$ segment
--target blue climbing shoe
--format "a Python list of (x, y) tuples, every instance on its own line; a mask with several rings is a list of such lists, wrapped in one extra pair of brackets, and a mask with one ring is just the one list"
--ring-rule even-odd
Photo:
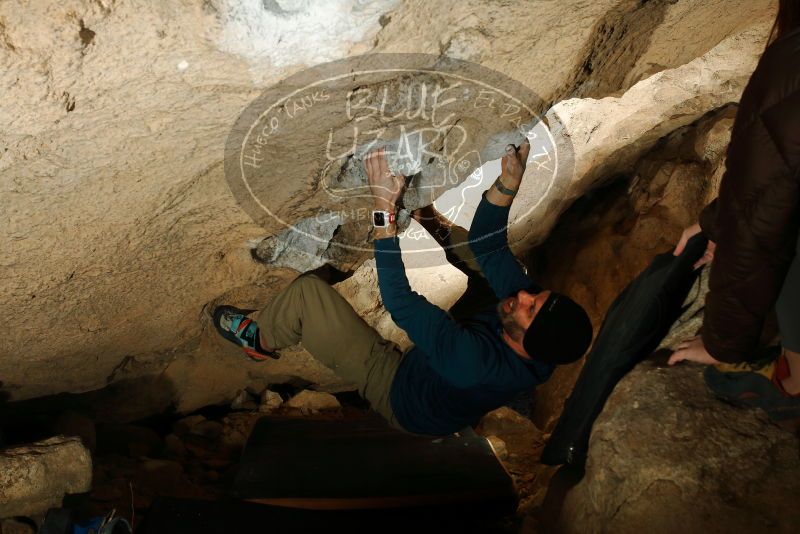
[(213, 322), (216, 329), (222, 337), (242, 348), (247, 356), (255, 361), (261, 362), (271, 359), (279, 359), (279, 354), (275, 351), (260, 350), (257, 340), (258, 332), (258, 324), (246, 315), (255, 310), (244, 310), (222, 304), (213, 311)]

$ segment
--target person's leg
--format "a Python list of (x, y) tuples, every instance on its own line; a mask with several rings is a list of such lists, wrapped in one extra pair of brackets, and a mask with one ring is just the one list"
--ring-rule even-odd
[(263, 346), (278, 349), (300, 343), (314, 357), (344, 379), (356, 383), (362, 397), (368, 400), (374, 409), (387, 419), (393, 426), (399, 427), (391, 409), (389, 395), (393, 378), (402, 358), (402, 353), (396, 344), (384, 339), (358, 315), (350, 305), (338, 292), (316, 275), (306, 273), (294, 280), (267, 305), (256, 317)]
[(777, 316), (782, 339), (782, 344), (789, 369), (790, 376), (781, 382), (786, 392), (793, 395), (800, 393), (800, 240), (798, 240), (797, 252), (784, 282), (776, 307)]

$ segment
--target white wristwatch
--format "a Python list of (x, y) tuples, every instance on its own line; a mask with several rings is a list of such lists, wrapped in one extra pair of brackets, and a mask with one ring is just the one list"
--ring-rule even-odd
[(372, 213), (373, 226), (376, 228), (384, 228), (390, 225), (395, 223), (396, 219), (395, 213), (391, 213), (386, 211), (374, 210)]

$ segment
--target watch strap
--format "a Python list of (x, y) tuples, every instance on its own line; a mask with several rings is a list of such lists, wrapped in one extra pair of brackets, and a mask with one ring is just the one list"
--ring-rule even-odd
[(494, 183), (494, 187), (501, 193), (507, 195), (512, 196), (516, 194), (518, 190), (505, 187), (498, 177)]
[[(371, 213), (373, 213), (373, 226), (379, 228), (383, 228), (396, 223), (397, 216), (395, 212), (390, 212), (383, 210), (375, 210)], [(378, 226), (374, 224), (374, 213), (379, 213), (383, 214), (386, 224), (382, 226)]]

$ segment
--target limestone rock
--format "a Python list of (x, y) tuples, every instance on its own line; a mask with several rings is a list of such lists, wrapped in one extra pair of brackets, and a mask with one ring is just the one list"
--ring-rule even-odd
[(713, 121), (707, 121), (700, 126), (700, 130), (697, 135), (694, 147), (696, 154), (705, 161), (715, 163), (725, 157), (731, 137), (731, 133), (737, 110), (737, 106), (731, 106), (726, 108), (720, 117)]
[(253, 400), (249, 400), (242, 405), (242, 409), (248, 411), (254, 411), (258, 409), (259, 405), (254, 401)]
[(0, 517), (37, 515), (52, 507), (60, 507), (64, 494), (86, 492), (91, 488), (92, 474), (92, 460), (89, 452), (82, 444), (80, 438), (58, 436), (35, 443), (0, 451)]
[(213, 441), (221, 435), (224, 429), (222, 424), (216, 421), (204, 420), (192, 425), (189, 430), (190, 435), (199, 436)]
[(283, 400), (280, 394), (274, 391), (268, 389), (264, 391), (261, 399), (261, 403), (259, 407), (259, 411), (268, 413), (273, 411), (279, 408), (283, 404)]
[(303, 390), (285, 403), (285, 407), (299, 409), (305, 411), (312, 411), (335, 410), (342, 408), (336, 397), (329, 393), (307, 390)]
[(506, 460), (508, 457), (508, 452), (505, 441), (498, 437), (493, 435), (491, 435), (486, 437), (499, 460)]
[(6, 519), (0, 521), (0, 534), (35, 534), (37, 529), (30, 523), (15, 519)]
[(485, 435), (504, 435), (509, 433), (532, 432), (537, 435), (541, 435), (541, 433), (530, 419), (507, 407), (501, 407), (485, 415), (480, 422), (480, 426), (481, 432)]
[(708, 292), (708, 284), (710, 271), (709, 267), (704, 267), (689, 293), (684, 303), (685, 310), (673, 325), (668, 333), (661, 342), (657, 350), (662, 349), (676, 350), (678, 345), (685, 340), (694, 336), (699, 332), (703, 324), (705, 300)]
[[(648, 2), (611, 0), (497, 4), (483, 0), (455, 3), (418, 0), (369, 3), (341, 0), (322, 7), (316, 2), (290, 3), (187, 0), (179, 4), (77, 0), (29, 2), (10, 0), (0, 4), (0, 83), (5, 89), (0, 108), (4, 145), (0, 158), (0, 189), (4, 200), (0, 236), (0, 297), (19, 314), (19, 326), (0, 340), (0, 370), (5, 390), (17, 400), (61, 391), (82, 392), (146, 376), (164, 376), (168, 387), (158, 387), (160, 406), (147, 407), (150, 413), (174, 404), (183, 410), (225, 400), (233, 389), (258, 378), (302, 376), (317, 384), (339, 387), (334, 376), (301, 352), (276, 366), (242, 363), (205, 338), (208, 326), (197, 311), (224, 298), (261, 304), (295, 273), (254, 263), (249, 250), (267, 235), (236, 205), (223, 179), (221, 146), (236, 116), (262, 89), (311, 64), (368, 52), (416, 52), (474, 60), (524, 83), (550, 103), (571, 95), (600, 97), (622, 90), (660, 70), (675, 68), (704, 54), (722, 39), (773, 13), (774, 3), (743, 0), (693, 0)], [(307, 216), (317, 205), (292, 205), (294, 221)], [(275, 185), (301, 177), (279, 174)], [(40, 331), (59, 332), (57, 338), (39, 335)]]
[(659, 367), (650, 360), (638, 366), (618, 384), (594, 426), (585, 477), (568, 495), (563, 507), (561, 525), (568, 532), (642, 532), (794, 532), (800, 521), (800, 485), (797, 478), (800, 467), (797, 437), (770, 423), (764, 412), (736, 408), (718, 401), (705, 389), (700, 366)]
[[(510, 221), (521, 221), (509, 228), (509, 239), (516, 248), (525, 250), (538, 243), (548, 234), (558, 217), (575, 199), (614, 175), (631, 169), (637, 160), (666, 135), (701, 118), (704, 114), (732, 102), (737, 102), (763, 50), (768, 24), (760, 23), (722, 41), (704, 55), (679, 67), (662, 71), (637, 83), (621, 96), (598, 99), (570, 99), (559, 102), (547, 112), (546, 117), (558, 148), (559, 166), (568, 170), (547, 183), (523, 179), (517, 198), (512, 206)], [(562, 166), (565, 161), (571, 161), (572, 165)]]
[(243, 390), (238, 391), (230, 405), (232, 410), (242, 410), (247, 403), (251, 401), (251, 397), (247, 390), (243, 389)]
[(247, 436), (239, 430), (227, 428), (220, 441), (221, 446), (225, 449), (229, 451), (232, 456), (239, 456), (247, 441)]

